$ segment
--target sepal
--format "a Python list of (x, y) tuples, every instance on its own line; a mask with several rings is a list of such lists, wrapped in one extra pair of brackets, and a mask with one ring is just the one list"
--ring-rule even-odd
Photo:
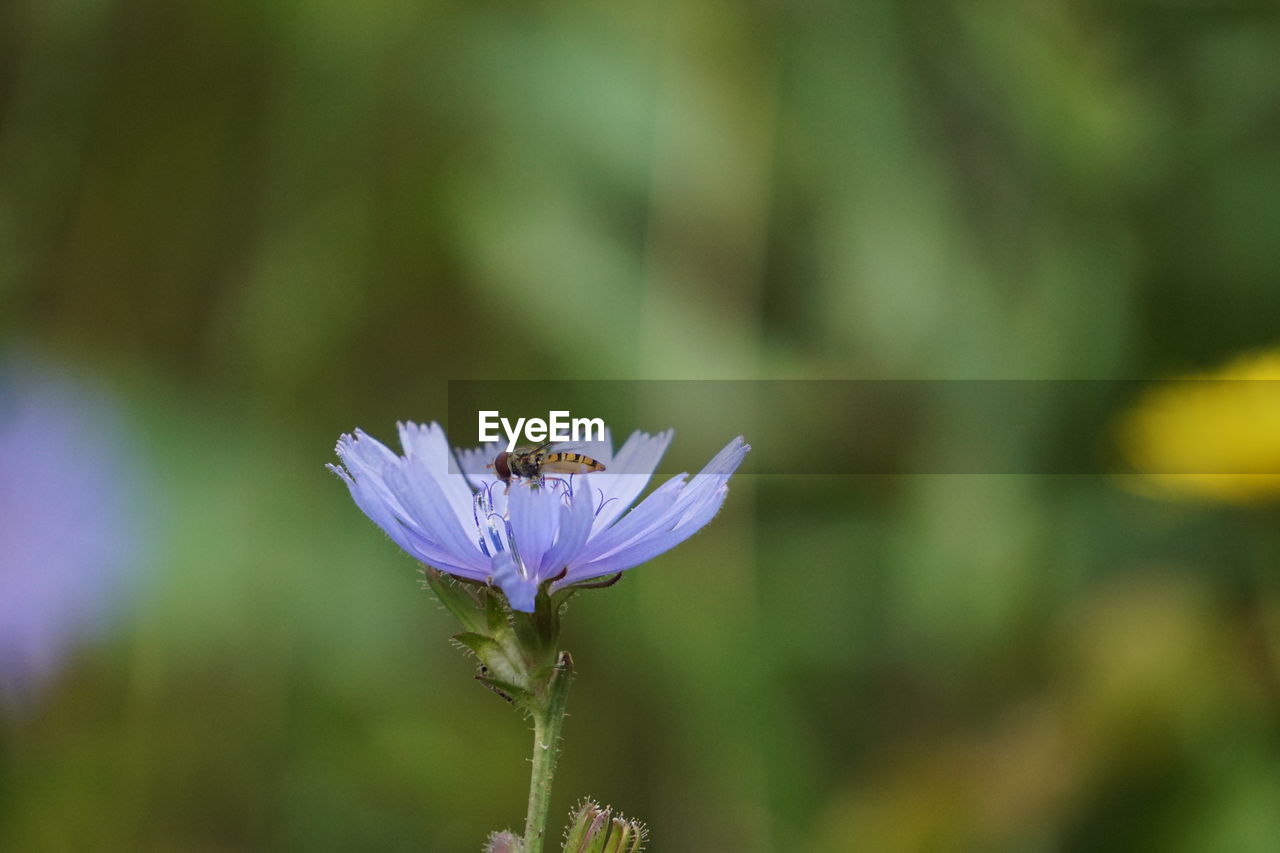
[(522, 679), (524, 668), (520, 666), (518, 655), (514, 659), (503, 644), (493, 637), (473, 632), (462, 632), (451, 637), (452, 641), (474, 655), (480, 664), (483, 675), (508, 682), (515, 683)]
[[(557, 670), (565, 669), (557, 653), (560, 603), (549, 594), (549, 583), (544, 583), (536, 594), (536, 612), (529, 613), (512, 609), (502, 591), (495, 587), (457, 579), (432, 567), (425, 567), (427, 585), (441, 604), (455, 616), (465, 629), (451, 638), (455, 645), (476, 658), (478, 666), (477, 681), (507, 701), (532, 714), (547, 704), (550, 681)], [(571, 659), (567, 668), (572, 675)]]
[(483, 666), (480, 672), (474, 678), (487, 688), (508, 702), (527, 711), (532, 711), (536, 706), (537, 698), (534, 694), (513, 682), (503, 680), (492, 676), (487, 673)]
[(484, 632), (485, 622), (478, 608), (480, 603), (475, 596), (459, 581), (452, 576), (426, 565), (424, 571), (427, 584), (436, 598), (463, 626), (468, 632)]
[(512, 611), (502, 595), (495, 588), (486, 588), (483, 603), (485, 623), (490, 634), (510, 629)]

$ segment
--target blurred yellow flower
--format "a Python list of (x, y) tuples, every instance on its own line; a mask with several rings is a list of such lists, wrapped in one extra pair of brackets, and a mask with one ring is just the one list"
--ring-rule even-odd
[(1142, 491), (1168, 497), (1205, 499), (1245, 505), (1280, 499), (1280, 348), (1241, 356), (1216, 370), (1165, 382), (1145, 394), (1120, 423), (1120, 447), (1136, 476), (1130, 482)]

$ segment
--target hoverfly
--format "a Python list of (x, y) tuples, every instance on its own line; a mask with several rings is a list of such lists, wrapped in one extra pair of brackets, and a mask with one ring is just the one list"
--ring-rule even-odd
[(570, 451), (565, 446), (552, 451), (552, 441), (533, 447), (521, 447), (511, 451), (502, 451), (489, 466), (503, 482), (509, 486), (512, 477), (526, 478), (539, 483), (547, 473), (562, 474), (589, 473), (602, 471), (606, 469), (602, 463), (586, 455)]

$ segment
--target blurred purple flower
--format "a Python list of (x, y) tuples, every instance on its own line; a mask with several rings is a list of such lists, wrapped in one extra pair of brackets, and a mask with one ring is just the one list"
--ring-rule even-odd
[(56, 673), (76, 644), (98, 631), (121, 598), (135, 556), (137, 538), (131, 534), (127, 484), (132, 481), (122, 448), (123, 431), (116, 426), (113, 409), (102, 397), (22, 357), (0, 367), (0, 700), (14, 708), (27, 704)]
[(329, 465), (347, 484), (357, 505), (405, 551), (427, 565), (466, 579), (498, 584), (515, 610), (532, 611), (538, 585), (551, 579), (554, 589), (615, 574), (656, 557), (693, 535), (711, 520), (725, 501), (728, 481), (750, 448), (741, 437), (733, 439), (693, 478), (684, 473), (671, 478), (632, 508), (672, 439), (671, 430), (652, 436), (636, 431), (614, 455), (608, 437), (583, 449), (606, 466), (605, 472), (550, 478), (542, 489), (514, 479), (509, 488), (486, 468), (501, 449), (496, 444), (457, 453), (461, 473), (449, 471), (450, 447), (440, 425), (399, 424), (402, 457), (361, 431), (340, 437), (336, 450), (344, 465)]

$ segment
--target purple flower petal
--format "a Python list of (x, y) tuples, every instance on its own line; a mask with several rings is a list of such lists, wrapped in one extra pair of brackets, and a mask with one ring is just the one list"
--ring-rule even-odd
[(649, 560), (673, 548), (687, 539), (711, 521), (723, 504), (728, 491), (727, 486), (722, 486), (719, 490), (688, 513), (671, 529), (651, 535), (631, 547), (619, 550), (608, 556), (594, 562), (576, 568), (566, 577), (565, 582), (580, 582), (626, 570)]
[(491, 566), (491, 574), (494, 581), (502, 590), (513, 609), (525, 612), (534, 612), (537, 584), (535, 580), (522, 576), (509, 551), (504, 551), (494, 557)]
[(510, 520), (516, 552), (528, 575), (539, 580), (543, 579), (543, 558), (554, 542), (559, 527), (561, 498), (559, 493), (551, 488), (518, 484), (513, 486), (509, 496)]
[(342, 437), (337, 448), (344, 467), (332, 467), (347, 485), (358, 506), (405, 551), (436, 568), (474, 580), (494, 579), (515, 610), (533, 610), (539, 584), (563, 573), (557, 587), (625, 570), (660, 554), (694, 534), (713, 518), (724, 502), (729, 479), (750, 449), (740, 437), (733, 440), (692, 479), (683, 473), (667, 481), (633, 507), (671, 441), (671, 430), (652, 436), (635, 432), (615, 456), (608, 441), (578, 444), (578, 450), (604, 463), (607, 471), (536, 484), (518, 477), (503, 483), (487, 467), (501, 449), (497, 444), (455, 452), (460, 472), (449, 472), (450, 449), (439, 425), (400, 424), (403, 458), (362, 433)]
[(642, 537), (662, 521), (675, 505), (685, 485), (686, 474), (680, 474), (669, 480), (649, 495), (634, 508), (609, 528), (592, 536), (578, 559), (582, 562), (592, 561), (613, 552)]
[(424, 470), (432, 476), (447, 499), (460, 523), (465, 527), (471, 525), (472, 513), (472, 493), (465, 475), (449, 472), (449, 464), (452, 453), (443, 430), (435, 423), (424, 426), (410, 422), (402, 422), (397, 425), (406, 459), (420, 462)]
[(467, 529), (473, 524), (469, 514), (464, 527), (454, 506), (422, 461), (416, 458), (407, 460), (403, 465), (389, 472), (388, 481), (405, 503), (413, 518), (428, 536), (450, 552), (457, 561), (480, 572), (486, 572), (488, 560), (480, 550), (476, 539)]
[(592, 529), (593, 513), (593, 494), (588, 475), (573, 477), (571, 500), (561, 506), (559, 532), (555, 544), (544, 559), (545, 573), (548, 577), (554, 577), (572, 561), (577, 559), (587, 541)]
[[(605, 534), (592, 540), (591, 545), (613, 545), (605, 548), (589, 548), (581, 556), (579, 565), (572, 567), (560, 586), (622, 571), (653, 558), (685, 540), (708, 522), (718, 511), (727, 493), (727, 481), (751, 448), (738, 436), (733, 440), (687, 484), (683, 483), (684, 474), (664, 484)], [(633, 528), (624, 540), (616, 544), (606, 537), (617, 529)]]
[(455, 450), (459, 468), (474, 485), (477, 477), (486, 478), (491, 481), (498, 480), (492, 471), (487, 468), (501, 451), (505, 449), (505, 445), (496, 442), (492, 442), (475, 448)]
[(673, 430), (668, 430), (653, 436), (636, 431), (621, 448), (603, 473), (596, 475), (594, 484), (600, 492), (600, 509), (593, 524), (596, 530), (603, 530), (630, 507), (646, 486), (675, 434)]
[(386, 482), (386, 471), (398, 469), (404, 461), (375, 439), (357, 430), (355, 436), (342, 436), (336, 451), (347, 467), (328, 466), (346, 482), (353, 498), (362, 511), (403, 549), (418, 558), (436, 566), (441, 559), (456, 564), (441, 545), (438, 539), (422, 527), (406, 507), (403, 501)]

